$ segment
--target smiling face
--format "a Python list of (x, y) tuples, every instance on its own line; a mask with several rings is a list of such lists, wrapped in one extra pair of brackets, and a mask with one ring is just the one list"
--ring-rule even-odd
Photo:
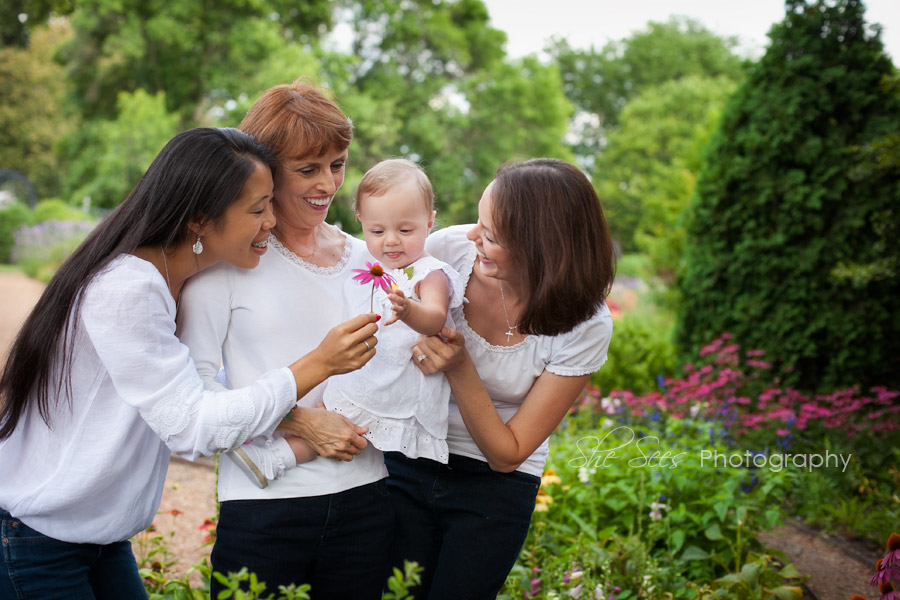
[(256, 161), (255, 169), (246, 182), (240, 196), (227, 209), (220, 219), (202, 228), (202, 242), (204, 246), (204, 254), (213, 258), (217, 261), (224, 261), (241, 268), (255, 268), (259, 263), (260, 257), (265, 254), (269, 232), (276, 223), (272, 207), (273, 183), (270, 168)]
[(380, 263), (391, 268), (405, 268), (422, 256), (426, 238), (434, 222), (435, 213), (428, 208), (419, 188), (412, 179), (408, 179), (390, 187), (383, 195), (367, 195), (358, 199), (358, 217), (362, 225), (368, 250)]
[(492, 192), (493, 182), (486, 187), (478, 206), (479, 219), (477, 223), (467, 234), (467, 238), (475, 243), (478, 256), (478, 269), (482, 275), (493, 278), (512, 281), (518, 278), (513, 257), (499, 242), (492, 210)]
[(275, 183), (275, 194), (279, 221), (286, 226), (303, 228), (314, 227), (324, 221), (334, 196), (343, 183), (347, 158), (347, 151), (336, 151), (332, 150), (321, 156), (296, 159), (288, 158), (282, 160), (276, 174)]

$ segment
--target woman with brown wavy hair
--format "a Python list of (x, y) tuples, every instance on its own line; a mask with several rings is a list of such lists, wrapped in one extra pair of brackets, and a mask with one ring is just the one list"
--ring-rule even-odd
[(481, 198), (477, 225), (448, 227), (431, 235), (426, 248), (431, 255), (452, 265), (466, 281), (465, 303), (451, 312), (458, 329), (444, 329), (440, 335), (421, 339), (412, 353), (424, 374), (444, 372), (452, 389), (448, 433), (449, 465), (386, 452), (391, 498), (395, 506), (397, 534), (391, 563), (397, 566), (405, 559), (416, 561), (425, 568), (422, 586), (414, 592), (418, 599), (494, 599), (515, 562), (527, 534), (548, 450), (548, 436), (564, 417), (593, 372), (604, 364), (612, 331), (611, 315), (605, 303), (615, 275), (614, 249), (600, 203), (587, 177), (573, 165), (554, 159), (535, 159), (501, 168)]

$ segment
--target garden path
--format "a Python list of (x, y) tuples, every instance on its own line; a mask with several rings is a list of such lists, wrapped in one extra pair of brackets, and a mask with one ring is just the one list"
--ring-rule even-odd
[[(795, 520), (789, 520), (781, 527), (760, 537), (764, 545), (781, 549), (801, 572), (812, 577), (806, 584), (811, 593), (808, 597), (823, 600), (847, 600), (856, 592), (870, 599), (879, 597), (873, 588), (867, 586), (879, 554), (868, 546), (843, 539), (834, 535), (826, 535)], [(155, 521), (156, 533), (163, 536), (175, 562), (171, 569), (170, 576), (179, 576), (208, 555), (210, 548), (202, 543), (206, 533), (200, 527), (204, 521), (215, 514), (215, 478), (214, 461), (205, 458), (194, 464), (175, 457), (170, 464), (159, 512)], [(43, 285), (17, 272), (0, 272), (0, 357), (5, 355), (19, 328), (43, 290)]]

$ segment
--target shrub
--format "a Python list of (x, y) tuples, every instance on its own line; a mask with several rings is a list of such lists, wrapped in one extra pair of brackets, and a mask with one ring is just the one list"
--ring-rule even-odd
[(670, 377), (675, 373), (676, 351), (671, 339), (671, 328), (662, 323), (662, 318), (638, 313), (627, 313), (615, 322), (613, 336), (608, 352), (608, 363), (592, 376), (591, 382), (605, 392), (616, 389), (621, 390), (627, 389), (640, 393), (656, 388), (660, 378)]
[(33, 213), (34, 217), (32, 222), (39, 223), (51, 220), (62, 221), (89, 221), (93, 218), (88, 214), (58, 199), (48, 199), (40, 202), (35, 206)]
[(28, 207), (20, 203), (14, 203), (0, 209), (0, 262), (5, 263), (11, 262), (11, 255), (15, 244), (14, 233), (23, 226), (32, 223), (33, 216)]
[[(661, 420), (686, 418), (703, 419), (719, 428), (718, 438), (732, 450), (747, 451), (754, 462), (775, 464), (776, 455), (781, 464), (791, 455), (810, 461), (800, 488), (788, 490), (788, 499), (792, 509), (806, 518), (821, 525), (840, 529), (857, 537), (877, 538), (885, 521), (900, 518), (900, 502), (894, 493), (900, 484), (900, 472), (896, 467), (900, 451), (889, 444), (900, 430), (900, 392), (877, 386), (867, 391), (854, 387), (827, 394), (808, 394), (784, 385), (761, 350), (743, 350), (726, 334), (701, 349), (698, 363), (685, 365), (683, 377), (667, 379), (660, 390), (642, 394), (615, 390), (602, 400), (598, 391), (589, 389), (582, 395), (580, 403), (602, 413), (621, 408), (628, 417)], [(752, 477), (747, 482), (748, 487), (758, 483)], [(828, 452), (835, 459), (833, 467)]]
[[(894, 242), (900, 234), (900, 185), (900, 160), (873, 166), (874, 156), (895, 146), (885, 143), (900, 127), (900, 89), (893, 75), (894, 68), (877, 35), (865, 24), (863, 4), (854, 0), (810, 3), (788, 0), (785, 20), (772, 28), (770, 47), (724, 111), (722, 127), (712, 142), (689, 214), (686, 266), (679, 283), (682, 299), (677, 342), (691, 352), (722, 331), (730, 331), (747, 346), (764, 349), (775, 365), (795, 367), (785, 378), (804, 390), (825, 391), (858, 384), (900, 387), (900, 297), (895, 266), (900, 247)], [(861, 273), (851, 265), (877, 266)]]
[(91, 221), (62, 221), (50, 220), (31, 226), (25, 226), (15, 232), (15, 246), (12, 257), (13, 261), (21, 265), (25, 274), (45, 282), (50, 280), (62, 264), (94, 227), (95, 223)]

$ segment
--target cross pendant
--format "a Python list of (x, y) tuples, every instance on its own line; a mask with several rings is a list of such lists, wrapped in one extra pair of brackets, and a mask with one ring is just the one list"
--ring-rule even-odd
[(511, 328), (504, 334), (507, 336), (507, 343), (509, 343), (512, 336), (515, 335), (513, 332)]

